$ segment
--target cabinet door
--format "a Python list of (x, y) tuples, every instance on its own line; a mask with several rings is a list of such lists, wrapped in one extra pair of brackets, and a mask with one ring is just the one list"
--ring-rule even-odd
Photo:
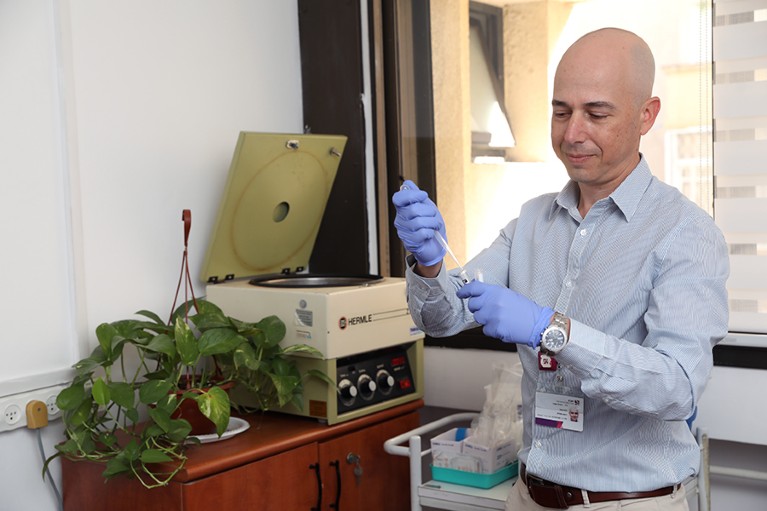
[[(383, 445), (386, 440), (419, 426), (419, 415), (414, 412), (319, 444), (319, 458), (324, 486), (323, 505), (322, 510), (347, 511), (363, 510), (368, 511), (385, 511), (409, 509), (409, 463), (406, 457), (390, 455), (384, 451)], [(357, 464), (357, 459), (362, 472), (358, 475), (354, 474)]]
[(317, 477), (314, 467), (317, 462), (317, 443), (312, 443), (283, 453), (183, 485), (184, 511), (275, 510), (308, 511), (316, 509), (320, 494)]

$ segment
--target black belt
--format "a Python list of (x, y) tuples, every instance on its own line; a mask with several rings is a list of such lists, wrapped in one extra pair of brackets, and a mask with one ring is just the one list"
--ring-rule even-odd
[[(572, 505), (584, 505), (582, 489), (557, 484), (526, 473), (526, 466), (520, 462), (520, 478), (527, 488), (532, 499), (538, 504), (544, 507), (560, 509), (566, 509)], [(618, 500), (649, 498), (673, 494), (676, 486), (669, 486), (655, 490), (640, 492), (598, 492), (586, 491), (589, 501), (594, 503)]]

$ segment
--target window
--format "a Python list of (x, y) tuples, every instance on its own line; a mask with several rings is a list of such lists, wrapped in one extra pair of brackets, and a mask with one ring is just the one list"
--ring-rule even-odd
[[(437, 202), (446, 221), (451, 246), (461, 260), (467, 260), (491, 243), (501, 228), (518, 214), (521, 204), (533, 196), (561, 189), (567, 176), (550, 146), (549, 130), (551, 91), (555, 68), (565, 50), (580, 36), (592, 30), (608, 26), (631, 30), (644, 38), (653, 50), (656, 61), (655, 94), (661, 97), (662, 108), (655, 126), (642, 140), (641, 149), (657, 177), (675, 186), (709, 213), (714, 214), (713, 151), (711, 64), (711, 3), (707, 0), (585, 0), (574, 2), (516, 2), (500, 0), (485, 0), (487, 11), (501, 13), (500, 37), (496, 44), (498, 56), (489, 51), (491, 65), (497, 57), (498, 83), (502, 91), (503, 107), (513, 132), (515, 147), (505, 149), (505, 162), (493, 165), (476, 165), (476, 139), (471, 118), (455, 106), (458, 99), (468, 100), (472, 85), (467, 77), (461, 78), (456, 71), (469, 69), (471, 31), (480, 2), (470, 2), (469, 22), (453, 3), (431, 2), (434, 91)], [(471, 146), (471, 155), (461, 148)]]
[[(713, 42), (714, 77), (713, 94), (714, 117), (716, 129), (714, 139), (714, 172), (716, 185), (715, 220), (724, 233), (729, 246), (731, 266), (731, 274), (728, 284), (730, 299), (730, 330), (734, 332), (755, 333), (767, 333), (767, 219), (767, 172), (763, 163), (767, 160), (767, 1), (716, 0), (715, 7)], [(767, 348), (767, 339), (753, 339), (761, 346)]]
[(505, 148), (514, 147), (515, 142), (506, 112), (504, 97), (503, 46), (503, 13), (502, 9), (475, 2), (470, 2), (469, 54), (470, 94), (472, 158), (473, 162), (505, 162)]

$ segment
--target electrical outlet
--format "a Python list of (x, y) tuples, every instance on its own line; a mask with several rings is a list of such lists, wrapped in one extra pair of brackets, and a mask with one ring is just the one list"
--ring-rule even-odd
[(68, 385), (57, 385), (53, 386), (21, 393), (0, 397), (0, 432), (8, 431), (27, 426), (26, 407), (29, 402), (35, 400), (45, 402), (48, 413), (48, 418), (49, 422), (60, 417), (61, 413), (56, 403), (56, 399), (58, 395)]
[(20, 422), (23, 414), (21, 409), (18, 405), (14, 403), (10, 403), (5, 407), (4, 412), (3, 419), (6, 424), (12, 426)]
[(57, 394), (48, 397), (48, 398), (45, 402), (47, 408), (49, 421), (58, 418), (60, 414), (60, 410), (56, 402)]

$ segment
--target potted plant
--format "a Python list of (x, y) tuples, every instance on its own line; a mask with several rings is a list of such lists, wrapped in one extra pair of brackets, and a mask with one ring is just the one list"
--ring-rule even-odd
[[(46, 460), (45, 467), (59, 455), (77, 461), (86, 460), (105, 464), (104, 478), (122, 475), (136, 476), (147, 489), (165, 485), (184, 467), (186, 445), (200, 441), (194, 436), (214, 431), (220, 438), (229, 425), (231, 405), (227, 389), (239, 384), (255, 395), (259, 410), (266, 410), (292, 402), (301, 408), (304, 378), (315, 376), (335, 385), (323, 372), (314, 369), (301, 376), (291, 354), (321, 355), (316, 349), (306, 345), (295, 345), (283, 349), (279, 344), (286, 332), (284, 323), (274, 315), (253, 323), (231, 318), (211, 302), (196, 299), (189, 270), (188, 241), (191, 225), (191, 210), (183, 210), (184, 242), (181, 271), (170, 318), (166, 323), (156, 313), (145, 310), (136, 313), (140, 317), (100, 324), (96, 329), (98, 344), (90, 355), (74, 365), (75, 375), (70, 385), (59, 393), (56, 403), (62, 412), (66, 440), (57, 446), (57, 452)], [(185, 297), (191, 295), (192, 299), (175, 308), (183, 281)], [(198, 423), (194, 412), (202, 416), (203, 431), (192, 429)]]
[(327, 376), (315, 370), (301, 375), (289, 355), (297, 353), (320, 354), (313, 348), (303, 345), (280, 348), (279, 343), (285, 335), (285, 324), (274, 315), (255, 323), (241, 321), (226, 315), (215, 305), (201, 299), (180, 306), (166, 323), (154, 312), (143, 310), (137, 313), (142, 319), (126, 319), (99, 325), (96, 330), (98, 345), (89, 356), (74, 365), (76, 373), (71, 385), (61, 391), (57, 399), (65, 427), (66, 439), (46, 463), (61, 455), (71, 459), (105, 463), (104, 477), (108, 478), (123, 474), (136, 477), (148, 488), (167, 484), (185, 464), (185, 446), (195, 441), (187, 411), (181, 412), (181, 407), (190, 403), (215, 425), (216, 432), (220, 437), (229, 424), (231, 403), (225, 387), (240, 383), (255, 395), (263, 411), (292, 402), (301, 405), (304, 378), (314, 376), (328, 380)]

